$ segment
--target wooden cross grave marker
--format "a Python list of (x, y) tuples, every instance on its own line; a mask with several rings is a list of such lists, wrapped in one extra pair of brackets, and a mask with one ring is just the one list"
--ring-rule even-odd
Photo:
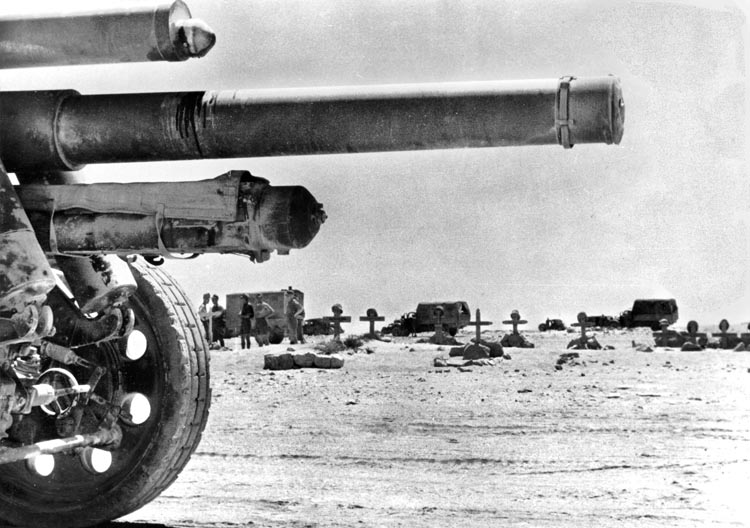
[(586, 330), (588, 326), (587, 315), (585, 312), (580, 312), (577, 316), (577, 323), (574, 323), (570, 326), (576, 326), (580, 327), (581, 331), (580, 338), (582, 343), (586, 343), (587, 337)]
[(529, 321), (521, 319), (518, 310), (513, 310), (510, 315), (511, 319), (509, 320), (504, 320), (502, 324), (509, 325), (513, 325), (513, 335), (519, 335), (518, 330), (518, 325), (525, 325)]
[(467, 324), (476, 326), (476, 336), (474, 340), (473, 340), (477, 345), (481, 344), (481, 326), (491, 325), (493, 323), (490, 321), (482, 321), (481, 318), (479, 309), (476, 309), (476, 314), (475, 321), (471, 321)]
[(687, 332), (683, 332), (680, 334), (687, 338), (689, 342), (694, 344), (703, 346), (698, 340), (704, 340), (707, 338), (707, 334), (704, 332), (698, 332), (699, 326), (697, 322), (692, 320), (687, 323)]
[(365, 321), (369, 321), (369, 335), (373, 337), (378, 337), (375, 331), (375, 321), (384, 321), (386, 317), (382, 316), (378, 316), (377, 310), (373, 308), (368, 308), (366, 316), (360, 316), (359, 320), (363, 322)]
[(347, 323), (351, 322), (351, 316), (342, 316), (343, 310), (340, 304), (335, 304), (332, 308), (334, 315), (322, 318), (325, 320), (333, 323), (334, 340), (339, 340), (340, 336), (343, 331), (339, 323)]
[(720, 332), (716, 333), (712, 333), (712, 337), (718, 337), (720, 341), (720, 348), (724, 349), (728, 349), (733, 347), (737, 344), (738, 338), (737, 333), (732, 333), (728, 332), (730, 326), (728, 321), (726, 319), (722, 319), (719, 324), (719, 328)]
[[(740, 336), (741, 341), (747, 346), (750, 345), (750, 333), (741, 333)], [(750, 330), (750, 323), (749, 322), (746, 329)]]
[(669, 346), (668, 342), (670, 334), (675, 334), (675, 332), (669, 330), (670, 322), (664, 318), (659, 321), (659, 323), (661, 330), (659, 331), (652, 332), (652, 337), (654, 338), (655, 346), (660, 347), (667, 347)]

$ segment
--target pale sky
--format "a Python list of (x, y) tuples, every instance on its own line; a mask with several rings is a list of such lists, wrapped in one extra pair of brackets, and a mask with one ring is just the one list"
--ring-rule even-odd
[(278, 185), (304, 185), (324, 205), (329, 218), (309, 247), (258, 265), (238, 256), (204, 256), (190, 261), (165, 264), (197, 304), (201, 294), (281, 289), (291, 285), (304, 291), (308, 317), (328, 315), (332, 304), (341, 302), (346, 314), (357, 317), (373, 306), (389, 320), (414, 309), (419, 301), (464, 299), (498, 327), (514, 308), (535, 326), (547, 316), (573, 322), (578, 311), (616, 315), (639, 297), (676, 297), (680, 309), (679, 327), (694, 319), (704, 326), (726, 318), (740, 331), (738, 322), (750, 320), (750, 254), (748, 162), (747, 11), (735, 2), (461, 0), (457, 1), (231, 1), (187, 0), (194, 17), (205, 19), (217, 33), (217, 45), (205, 58), (181, 63), (6, 70), (0, 73), (3, 90), (72, 88), (84, 93), (290, 87), (597, 76), (613, 74), (621, 79), (626, 108), (625, 133), (620, 146), (578, 145), (569, 151), (557, 146), (154, 163), (86, 167), (91, 179), (206, 179), (231, 169), (245, 169)]

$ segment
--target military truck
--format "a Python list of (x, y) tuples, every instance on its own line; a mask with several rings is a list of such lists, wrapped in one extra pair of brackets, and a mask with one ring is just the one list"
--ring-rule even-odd
[(659, 330), (661, 326), (660, 321), (665, 318), (669, 325), (673, 324), (678, 320), (679, 314), (678, 307), (675, 299), (638, 299), (634, 301), (632, 309), (622, 312), (619, 318), (620, 324), (624, 328), (647, 327), (653, 330)]
[(389, 333), (395, 336), (406, 336), (422, 332), (434, 331), (439, 319), (443, 327), (451, 336), (455, 336), (458, 330), (466, 326), (471, 318), (469, 307), (465, 301), (446, 301), (444, 302), (428, 302), (418, 303), (416, 311), (403, 314), (400, 318), (384, 328), (382, 333)]
[[(619, 81), (615, 77), (581, 78), (567, 76), (557, 79), (395, 86), (274, 90), (218, 90), (159, 93), (81, 94), (73, 89), (0, 93), (0, 422), (0, 524), (41, 527), (89, 527), (133, 512), (159, 495), (175, 480), (198, 445), (207, 420), (211, 397), (208, 347), (193, 305), (184, 292), (159, 265), (168, 257), (192, 257), (207, 253), (243, 254), (258, 263), (309, 245), (326, 219), (322, 206), (303, 186), (278, 187), (242, 168), (188, 182), (87, 183), (77, 171), (90, 164), (483, 147), (559, 145), (566, 149), (580, 143), (619, 144), (623, 132), (624, 106)], [(217, 40), (206, 22), (193, 18), (186, 4), (178, 0), (164, 5), (108, 6), (100, 11), (0, 18), (0, 68), (185, 60), (206, 56)], [(56, 14), (67, 7), (56, 3)]]
[[(263, 295), (263, 300), (271, 306), (274, 310), (274, 314), (267, 318), (270, 330), (269, 341), (273, 344), (281, 343), (284, 337), (288, 336), (288, 326), (286, 318), (286, 307), (289, 300), (288, 289), (281, 290), (250, 292), (245, 294), (249, 296), (251, 304), (256, 304), (256, 296), (259, 294)], [(239, 335), (241, 319), (239, 313), (243, 304), (242, 293), (226, 294), (226, 309), (227, 337), (233, 337)], [(304, 307), (304, 294), (300, 290), (292, 289), (298, 296), (301, 303)]]

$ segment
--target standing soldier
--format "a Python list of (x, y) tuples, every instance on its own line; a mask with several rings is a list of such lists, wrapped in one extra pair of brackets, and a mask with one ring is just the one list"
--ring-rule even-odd
[(203, 296), (202, 303), (198, 310), (198, 314), (204, 328), (204, 334), (210, 346), (213, 340), (212, 338), (211, 331), (209, 308), (210, 299), (211, 299), (210, 293), (204, 293)]
[(286, 316), (289, 338), (291, 344), (304, 343), (302, 329), (304, 317), (305, 315), (304, 308), (298, 297), (298, 294), (290, 287), (287, 291), (288, 299), (286, 305)]
[(241, 339), (241, 348), (242, 350), (251, 348), (251, 338), (254, 322), (254, 309), (249, 300), (249, 296), (246, 294), (242, 294), (243, 304), (240, 312), (239, 313), (241, 321), (240, 335)]
[(262, 294), (257, 294), (254, 309), (256, 325), (255, 329), (256, 333), (256, 341), (259, 346), (270, 345), (269, 337), (270, 329), (267, 319), (271, 314), (275, 313), (275, 310), (267, 303), (263, 299)]
[(218, 343), (222, 350), (226, 350), (227, 349), (225, 345), (224, 337), (226, 326), (226, 318), (225, 309), (218, 303), (219, 299), (218, 295), (214, 294), (211, 298), (213, 305), (211, 309), (212, 331), (213, 338), (218, 341)]

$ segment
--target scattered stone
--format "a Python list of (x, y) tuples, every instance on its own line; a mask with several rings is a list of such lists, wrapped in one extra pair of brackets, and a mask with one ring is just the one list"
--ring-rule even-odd
[(463, 366), (494, 366), (494, 361), (489, 358), (482, 358), (470, 360), (465, 362)]
[(555, 367), (556, 370), (562, 370), (563, 368), (561, 364), (556, 364)]
[(314, 360), (314, 367), (319, 368), (326, 369), (331, 368), (331, 363), (330, 356), (324, 355), (315, 355)]
[(295, 353), (286, 353), (268, 354), (264, 355), (264, 369), (271, 370), (288, 370), (296, 368), (307, 368), (314, 367), (319, 368), (334, 369), (343, 367), (344, 359), (340, 354), (334, 354), (328, 355), (309, 352), (299, 352)]
[(595, 336), (587, 336), (584, 338), (580, 337), (572, 340), (568, 343), (567, 347), (568, 349), (581, 350), (589, 349), (590, 350), (598, 350), (603, 349), (601, 345), (598, 341)]
[(482, 345), (474, 344), (469, 344), (464, 347), (463, 355), (464, 359), (468, 360), (477, 359), (490, 358), (490, 352), (489, 348)]
[(447, 367), (448, 363), (444, 358), (440, 357), (436, 357), (433, 361), (433, 366), (436, 367)]
[(653, 350), (650, 346), (643, 344), (639, 344), (641, 345), (636, 346), (635, 350), (638, 352), (653, 352)]
[(459, 346), (457, 347), (452, 347), (449, 352), (449, 357), (463, 357), (463, 354), (465, 346)]
[(615, 347), (611, 345), (606, 345), (605, 347), (604, 345), (604, 350), (615, 350)]
[(580, 357), (580, 354), (576, 352), (571, 352), (567, 353), (564, 353), (559, 356), (556, 363), (559, 366), (572, 362), (576, 359)]
[(520, 334), (507, 334), (503, 336), (499, 344), (504, 347), (527, 348), (535, 348), (535, 345), (529, 341), (526, 337)]
[(449, 357), (463, 357), (464, 359), (495, 358), (504, 358), (503, 350), (499, 343), (492, 343), (482, 340), (478, 346), (476, 343), (470, 343), (462, 346), (452, 347), (449, 352)]
[[(489, 352), (490, 358), (504, 358), (504, 352), (501, 343), (495, 342), (491, 342), (484, 340), (480, 340), (479, 344), (489, 348)], [(509, 355), (506, 359), (510, 359)]]
[(457, 368), (461, 372), (471, 372), (474, 371), (470, 368), (466, 368), (462, 366)]
[(532, 391), (532, 389), (524, 388), (525, 389), (520, 389), (516, 391), (519, 393), (531, 393)]
[(273, 370), (286, 370), (294, 368), (294, 360), (292, 354), (286, 353), (280, 354), (266, 354), (264, 357), (264, 369)]
[(343, 367), (344, 363), (344, 359), (341, 355), (337, 354), (333, 354), (330, 356), (330, 368), (334, 369), (338, 369)]
[(690, 341), (686, 341), (680, 348), (681, 351), (702, 351), (705, 349), (700, 345), (698, 344)]
[(287, 350), (287, 352), (295, 352), (295, 349), (293, 347), (289, 347), (285, 350)]
[(314, 366), (314, 362), (315, 354), (311, 352), (298, 352), (294, 354), (293, 353), (294, 365), (300, 368), (309, 368)]
[(738, 352), (742, 352), (747, 351), (749, 350), (747, 346), (744, 343), (740, 342), (734, 347), (733, 351)]

